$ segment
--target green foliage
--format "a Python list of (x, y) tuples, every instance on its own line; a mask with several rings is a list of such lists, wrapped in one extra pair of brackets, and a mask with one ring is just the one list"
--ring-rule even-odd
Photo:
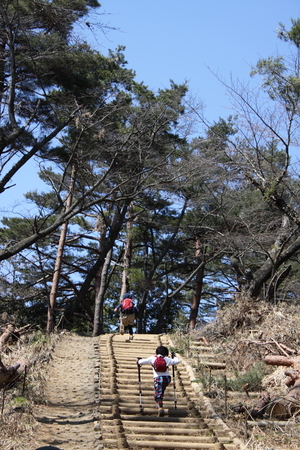
[(144, 280), (144, 276), (143, 272), (141, 268), (134, 268), (134, 267), (130, 269), (129, 270), (128, 272), (130, 285), (134, 290), (143, 284)]
[[(251, 95), (245, 97), (241, 118), (237, 115), (216, 121), (191, 144), (186, 137), (194, 116), (188, 115), (185, 100), (188, 85), (171, 82), (170, 87), (154, 92), (142, 83), (135, 82), (133, 71), (126, 68), (124, 48), (120, 47), (106, 57), (91, 49), (88, 44), (73, 40), (73, 25), (99, 4), (93, 0), (55, 0), (51, 2), (22, 0), (8, 2), (0, 7), (1, 37), (7, 58), (0, 67), (0, 90), (4, 115), (0, 138), (3, 168), (13, 165), (13, 170), (0, 180), (0, 191), (6, 188), (11, 178), (26, 162), (29, 155), (36, 156), (41, 163), (40, 177), (47, 185), (47, 192), (28, 192), (25, 197), (35, 206), (36, 218), (3, 218), (0, 233), (0, 244), (9, 262), (1, 274), (1, 305), (21, 321), (44, 327), (59, 237), (58, 226), (68, 223), (56, 304), (59, 318), (76, 304), (76, 319), (61, 325), (90, 333), (94, 310), (95, 294), (108, 252), (112, 249), (113, 255), (103, 288), (104, 331), (109, 331), (118, 324), (112, 310), (120, 295), (124, 244), (126, 238), (132, 241), (128, 282), (137, 299), (142, 303), (142, 331), (165, 332), (176, 329), (182, 331), (188, 326), (191, 302), (198, 294), (200, 319), (212, 317), (217, 307), (234, 299), (237, 292), (246, 291), (270, 256), (277, 235), (282, 233), (282, 211), (286, 214), (287, 208), (273, 209), (272, 199), (276, 198), (288, 205), (298, 205), (298, 184), (288, 172), (290, 161), (287, 144), (297, 141), (296, 129), (286, 139), (275, 126), (285, 122), (271, 113), (265, 115), (250, 105)], [(289, 66), (286, 57), (260, 59), (252, 74), (262, 76), (264, 89), (290, 119), (290, 130), (299, 116), (300, 83), (297, 70)], [(294, 21), (291, 31), (282, 30), (281, 38), (298, 46), (299, 21)], [(295, 235), (291, 226), (277, 248), (286, 249)], [(277, 266), (273, 265), (258, 289), (258, 297), (263, 285), (267, 292), (268, 277), (276, 278)], [(15, 85), (10, 93), (10, 76), (15, 61)], [(202, 262), (203, 278), (195, 280), (195, 271)], [(129, 204), (133, 204), (132, 218), (125, 214)], [(71, 199), (69, 215), (65, 215), (67, 198)], [(6, 102), (7, 97), (15, 101), (13, 109)], [(126, 229), (126, 220), (133, 222), (129, 233)], [(273, 260), (280, 266), (278, 255)], [(202, 287), (196, 294), (196, 284)], [(8, 30), (14, 32), (12, 41)]]
[(50, 339), (48, 335), (41, 331), (35, 331), (30, 339), (30, 344), (34, 346), (36, 348), (39, 346), (44, 346), (49, 345), (50, 341)]
[[(286, 106), (290, 111), (295, 112), (299, 103), (300, 95), (300, 86), (299, 69), (296, 55), (296, 65), (291, 65), (288, 59), (283, 56), (277, 56), (259, 60), (256, 66), (251, 73), (252, 76), (258, 74), (263, 77), (263, 82), (262, 86), (269, 95), (272, 100), (278, 99), (285, 102)], [(296, 46), (298, 51), (300, 44), (300, 19), (294, 20), (292, 18), (292, 27), (288, 32), (282, 24), (278, 34), (279, 38)]]
[(207, 369), (199, 367), (197, 373), (201, 374), (199, 379), (203, 385), (206, 389), (212, 387), (221, 389), (225, 389), (225, 382), (227, 390), (236, 391), (243, 391), (243, 387), (246, 386), (248, 390), (259, 391), (261, 387), (261, 383), (263, 379), (266, 374), (265, 370), (265, 366), (263, 362), (258, 362), (251, 367), (250, 370), (242, 374), (236, 374), (235, 378), (229, 378), (225, 380), (224, 376), (214, 376), (213, 373), (210, 375)]
[(29, 402), (26, 398), (18, 396), (12, 399), (14, 400), (11, 401), (11, 405), (13, 409), (23, 408), (21, 409), (23, 409), (29, 406)]
[(283, 40), (287, 42), (293, 42), (296, 46), (298, 49), (300, 46), (300, 19), (291, 19), (292, 25), (291, 29), (288, 32), (285, 27), (281, 22), (280, 24), (280, 28), (278, 31), (278, 37)]
[(1, 221), (4, 227), (0, 229), (0, 241), (1, 245), (5, 245), (6, 242), (10, 240), (16, 240), (20, 238), (20, 236), (33, 233), (34, 227), (34, 219), (25, 219), (14, 217), (15, 218), (7, 217), (3, 217)]
[(229, 389), (235, 391), (242, 390), (243, 386), (247, 385), (249, 390), (260, 390), (262, 380), (266, 374), (264, 362), (258, 362), (251, 367), (249, 371), (243, 374), (236, 374), (236, 379), (229, 379), (227, 382)]

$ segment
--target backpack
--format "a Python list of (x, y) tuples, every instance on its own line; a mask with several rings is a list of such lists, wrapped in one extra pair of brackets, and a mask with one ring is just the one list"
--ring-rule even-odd
[(123, 300), (121, 304), (121, 312), (128, 312), (128, 313), (133, 311), (134, 303), (133, 305), (133, 300), (131, 298), (127, 298)]
[(162, 355), (159, 355), (155, 357), (155, 361), (153, 363), (153, 368), (158, 372), (165, 372), (167, 369), (167, 365), (165, 359)]

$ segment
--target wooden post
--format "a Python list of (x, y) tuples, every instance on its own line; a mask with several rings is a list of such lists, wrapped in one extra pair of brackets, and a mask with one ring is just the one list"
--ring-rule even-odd
[(228, 411), (227, 406), (227, 378), (225, 373), (224, 378), (224, 390), (225, 406), (225, 417), (227, 418)]

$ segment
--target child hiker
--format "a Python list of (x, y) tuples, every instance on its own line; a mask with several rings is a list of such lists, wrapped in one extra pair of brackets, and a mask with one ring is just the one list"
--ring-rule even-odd
[(134, 304), (132, 299), (132, 295), (128, 293), (124, 293), (122, 302), (114, 309), (115, 312), (120, 310), (120, 332), (122, 335), (128, 330), (130, 336), (129, 339), (133, 339), (133, 325), (137, 317), (138, 313), (138, 308)]
[(156, 350), (156, 356), (152, 356), (145, 359), (137, 358), (137, 363), (139, 366), (148, 364), (152, 365), (153, 370), (154, 384), (154, 397), (158, 411), (158, 417), (164, 417), (163, 401), (165, 389), (169, 385), (171, 381), (171, 377), (168, 370), (168, 366), (179, 364), (181, 360), (174, 356), (174, 358), (169, 358), (168, 356), (169, 352), (167, 347), (163, 346), (159, 346)]

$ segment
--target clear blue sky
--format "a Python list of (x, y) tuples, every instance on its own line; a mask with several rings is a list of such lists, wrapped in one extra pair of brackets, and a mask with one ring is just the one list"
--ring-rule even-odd
[(250, 69), (260, 58), (270, 56), (281, 50), (287, 52), (287, 45), (281, 42), (275, 34), (280, 22), (289, 29), (291, 25), (291, 18), (297, 19), (300, 15), (300, 0), (184, 0), (99, 0), (102, 6), (103, 22), (119, 30), (108, 32), (106, 38), (98, 32), (98, 50), (106, 52), (107, 48), (115, 49), (119, 44), (126, 46), (125, 54), (129, 68), (135, 70), (138, 81), (143, 81), (146, 85), (155, 90), (169, 86), (169, 80), (172, 79), (177, 83), (188, 81), (191, 91), (201, 99), (206, 106), (206, 114), (210, 120), (217, 120), (220, 116), (225, 118), (231, 113), (225, 108), (231, 105), (223, 87), (210, 71), (229, 81), (231, 75), (243, 81), (248, 81)]
[[(99, 30), (94, 37), (90, 34), (85, 36), (90, 44), (106, 55), (109, 48), (114, 49), (119, 45), (126, 46), (125, 55), (128, 62), (128, 67), (136, 72), (136, 79), (143, 82), (153, 90), (170, 86), (168, 80), (172, 79), (177, 83), (188, 81), (192, 93), (198, 96), (206, 106), (206, 115), (210, 121), (216, 121), (221, 117), (226, 118), (231, 112), (229, 99), (225, 94), (225, 89), (210, 71), (215, 72), (222, 78), (229, 81), (231, 75), (243, 81), (248, 81), (251, 66), (255, 64), (259, 58), (287, 52), (287, 46), (276, 37), (276, 29), (281, 21), (289, 29), (291, 25), (291, 18), (297, 19), (300, 15), (300, 4), (299, 0), (168, 0), (100, 0), (103, 23), (117, 29), (108, 31), (105, 37)], [(38, 169), (31, 164), (29, 168), (24, 168), (15, 179), (16, 186), (1, 195), (0, 215), (2, 208), (9, 209), (20, 201), (24, 192), (35, 189), (40, 189), (41, 183), (35, 174)], [(88, 28), (84, 26), (78, 29), (83, 34)], [(15, 211), (21, 211), (18, 206)]]

